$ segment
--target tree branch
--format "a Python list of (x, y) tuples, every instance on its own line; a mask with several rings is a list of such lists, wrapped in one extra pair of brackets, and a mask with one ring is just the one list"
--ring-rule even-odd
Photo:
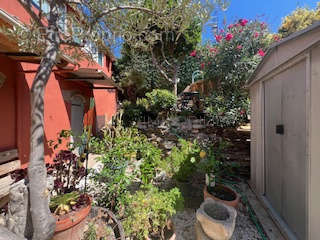
[(164, 45), (162, 39), (161, 41), (161, 53), (165, 63), (169, 66), (172, 67), (172, 65), (167, 59), (164, 52)]
[(98, 18), (100, 18), (104, 16), (106, 16), (114, 12), (122, 10), (136, 10), (150, 14), (154, 14), (156, 13), (152, 10), (147, 8), (135, 6), (126, 5), (128, 6), (120, 6), (114, 7), (104, 11), (99, 15), (98, 14)]
[(99, 20), (100, 19), (104, 16), (106, 16), (115, 12), (122, 10), (135, 10), (147, 13), (151, 15), (158, 15), (152, 10), (147, 8), (135, 6), (125, 5), (123, 6), (121, 6), (113, 7), (109, 9), (104, 10), (102, 13), (95, 17), (91, 25), (95, 25)]
[(79, 47), (82, 48), (80, 47), (85, 47), (85, 45), (74, 41), (72, 40), (66, 40), (62, 39), (61, 41), (61, 45), (66, 45), (75, 47)]
[(19, 2), (28, 13), (32, 19), (36, 22), (39, 27), (45, 27), (43, 23), (41, 22), (41, 18), (39, 18), (37, 14), (32, 10), (32, 5), (31, 0), (18, 0)]
[(165, 72), (163, 68), (161, 67), (156, 58), (154, 55), (153, 50), (151, 50), (151, 54), (153, 63), (158, 69), (161, 75), (168, 81), (172, 83), (173, 82)]

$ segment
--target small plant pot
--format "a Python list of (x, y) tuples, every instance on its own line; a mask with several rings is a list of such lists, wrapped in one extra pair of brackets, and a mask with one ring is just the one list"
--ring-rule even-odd
[(82, 236), (84, 228), (85, 222), (86, 217), (89, 215), (91, 208), (91, 198), (90, 200), (90, 204), (76, 211), (73, 211), (67, 214), (62, 216), (58, 216), (54, 215), (56, 219), (56, 227), (54, 235), (52, 239), (53, 240), (80, 240)]
[(204, 200), (208, 198), (221, 202), (229, 206), (236, 208), (238, 205), (240, 198), (238, 194), (235, 191), (228, 187), (224, 185), (220, 184), (215, 184), (217, 185), (213, 188), (215, 192), (212, 193), (208, 191), (208, 187), (206, 185), (204, 188), (203, 192), (204, 196)]

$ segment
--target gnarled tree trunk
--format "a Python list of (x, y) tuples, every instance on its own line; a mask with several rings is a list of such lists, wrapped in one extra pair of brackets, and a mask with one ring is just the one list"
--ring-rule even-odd
[(30, 162), (28, 168), (28, 172), (30, 195), (30, 208), (34, 232), (33, 233), (33, 240), (48, 240), (52, 238), (55, 228), (55, 220), (50, 211), (48, 202), (47, 175), (44, 158), (44, 98), (45, 88), (56, 60), (59, 47), (59, 39), (58, 30), (49, 26), (46, 30), (46, 44), (47, 48), (41, 61), (31, 88), (31, 135)]
[(13, 233), (3, 226), (0, 225), (0, 240), (26, 240), (26, 239), (17, 235)]

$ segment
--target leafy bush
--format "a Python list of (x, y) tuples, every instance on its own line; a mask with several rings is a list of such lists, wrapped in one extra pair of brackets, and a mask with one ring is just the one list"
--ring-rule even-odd
[[(86, 175), (86, 170), (84, 166), (85, 157), (84, 150), (88, 136), (88, 132), (85, 130), (81, 136), (74, 136), (70, 130), (62, 130), (59, 135), (56, 141), (49, 141), (49, 145), (56, 149), (63, 144), (67, 146), (67, 150), (60, 150), (55, 156), (52, 163), (47, 163), (46, 166), (48, 174), (54, 177), (54, 187), (52, 193), (52, 197), (50, 201), (50, 209), (54, 214), (61, 215), (69, 213), (70, 211), (78, 209), (91, 203), (88, 194), (80, 194), (79, 183)], [(81, 154), (78, 156), (72, 152), (76, 150)], [(71, 136), (77, 141), (69, 142)]]
[(214, 174), (216, 179), (219, 181), (221, 176), (226, 175), (234, 174), (234, 168), (238, 168), (240, 165), (237, 163), (233, 163), (226, 161), (224, 161), (224, 156), (223, 154), (227, 148), (231, 146), (230, 142), (226, 141), (227, 140), (220, 139), (219, 141), (215, 142), (215, 144), (211, 146), (209, 146), (207, 150), (206, 150), (202, 160), (199, 165), (199, 167), (204, 173), (209, 174)]
[(196, 141), (192, 142), (187, 141), (183, 139), (179, 139), (179, 143), (180, 147), (174, 147), (171, 152), (171, 153), (165, 160), (161, 161), (161, 166), (167, 173), (175, 178), (179, 181), (184, 181), (188, 180), (188, 178), (194, 171), (197, 167), (197, 164), (200, 160), (200, 155), (201, 149)]
[(207, 107), (208, 117), (211, 118), (213, 124), (218, 127), (235, 127), (247, 120), (248, 100), (248, 91), (244, 87), (246, 82), (257, 66), (265, 54), (265, 52), (271, 43), (278, 40), (269, 32), (266, 24), (258, 21), (249, 21), (245, 19), (240, 19), (219, 32), (215, 36), (215, 44), (208, 44), (201, 49), (193, 52), (193, 56), (201, 58), (202, 60), (200, 67), (204, 74), (204, 78), (214, 82), (215, 89), (207, 100)]
[(307, 7), (299, 7), (297, 8), (288, 15), (284, 17), (278, 31), (282, 36), (283, 37), (287, 37), (292, 34), (298, 31), (306, 28), (311, 25), (320, 20), (320, 2), (319, 3), (318, 1), (316, 9), (310, 9)]
[(167, 90), (163, 89), (156, 89), (151, 92), (146, 93), (146, 98), (138, 98), (135, 103), (130, 102), (125, 100), (122, 107), (123, 111), (123, 121), (125, 126), (131, 126), (135, 123), (139, 121), (144, 121), (150, 118), (155, 120), (160, 112), (167, 112), (175, 106), (177, 98), (174, 94)]
[(83, 164), (84, 159), (77, 156), (69, 150), (61, 150), (55, 157), (52, 164), (46, 164), (47, 170), (49, 174), (54, 176), (54, 189), (57, 194), (62, 194), (69, 193), (76, 190), (76, 186), (85, 175), (87, 173)]
[(242, 96), (237, 96), (236, 93), (231, 96), (226, 96), (220, 95), (215, 91), (206, 101), (206, 111), (207, 115), (210, 119), (211, 123), (216, 127), (224, 128), (233, 127), (237, 127), (242, 124), (247, 122), (248, 118), (250, 103), (249, 99), (246, 95)]
[(146, 141), (144, 143), (140, 145), (138, 149), (137, 149), (139, 156), (142, 160), (142, 162), (140, 166), (140, 175), (141, 181), (145, 184), (151, 183), (153, 179), (156, 175), (157, 168), (158, 168), (161, 161), (162, 153), (160, 149), (155, 146), (151, 143), (150, 143)]
[(93, 177), (98, 185), (101, 193), (97, 200), (99, 205), (107, 206), (113, 208), (117, 206), (118, 201), (128, 190), (133, 181), (138, 179), (144, 183), (150, 183), (156, 174), (158, 164), (161, 158), (161, 150), (149, 143), (145, 135), (139, 133), (137, 129), (133, 128), (125, 128), (119, 126), (112, 131), (108, 130), (105, 131), (103, 140), (101, 140), (102, 144), (106, 143), (108, 144), (103, 152), (99, 152), (103, 155), (99, 159), (103, 165), (102, 171), (99, 173), (95, 173)]
[(148, 238), (150, 234), (157, 234), (163, 237), (163, 231), (169, 218), (179, 210), (183, 208), (183, 198), (180, 192), (176, 187), (167, 192), (159, 190), (155, 186), (150, 185), (133, 194), (127, 194), (124, 199), (123, 203), (125, 207), (125, 211), (123, 225), (127, 236), (135, 239), (139, 239), (143, 240)]
[(175, 95), (171, 92), (167, 90), (163, 89), (156, 89), (151, 92), (147, 93), (146, 92), (146, 96), (148, 103), (149, 101), (149, 107), (151, 111), (156, 112), (160, 112), (164, 111), (166, 112), (173, 108), (175, 106), (177, 99)]
[(122, 106), (123, 114), (123, 122), (124, 126), (132, 126), (134, 122), (135, 123), (139, 121), (143, 121), (145, 119), (146, 115), (146, 108), (143, 106), (139, 104), (128, 102), (130, 101), (124, 101)]

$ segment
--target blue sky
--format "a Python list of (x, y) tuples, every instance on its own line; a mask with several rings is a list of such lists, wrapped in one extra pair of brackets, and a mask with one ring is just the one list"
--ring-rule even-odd
[[(276, 32), (278, 28), (281, 23), (282, 18), (290, 13), (299, 6), (302, 7), (306, 7), (315, 8), (316, 4), (319, 0), (230, 0), (230, 7), (224, 12), (217, 15), (217, 20), (221, 28), (223, 25), (223, 20), (226, 19), (226, 23), (228, 24), (242, 18), (251, 19), (259, 19), (267, 23), (269, 27), (272, 32)], [(202, 41), (205, 42), (209, 40), (213, 40), (213, 34), (210, 27), (207, 23), (203, 30), (202, 37)], [(116, 57), (120, 57), (120, 49), (119, 47), (114, 50)]]
[[(290, 13), (299, 6), (303, 7), (307, 6), (311, 8), (315, 8), (316, 4), (319, 0), (305, 0), (301, 1), (297, 0), (231, 0), (229, 8), (222, 14), (218, 14), (217, 19), (220, 26), (222, 26), (224, 18), (226, 19), (226, 24), (231, 23), (241, 18), (251, 19), (255, 19), (257, 18), (267, 23), (269, 27), (272, 32), (276, 32), (278, 28), (281, 23), (282, 18)], [(210, 26), (206, 25), (203, 31), (202, 37), (202, 41), (205, 42), (208, 40), (213, 39), (213, 34), (211, 30)]]

